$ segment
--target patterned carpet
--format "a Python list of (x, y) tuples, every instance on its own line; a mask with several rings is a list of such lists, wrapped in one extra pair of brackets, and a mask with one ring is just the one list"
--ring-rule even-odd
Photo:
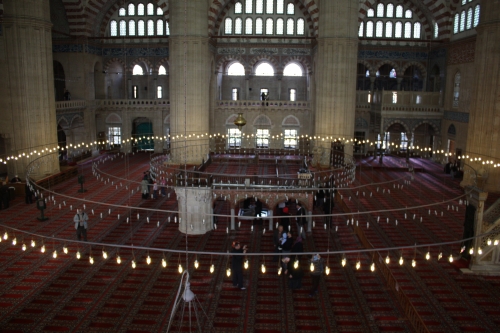
[[(62, 253), (63, 243), (45, 241), (46, 253), (40, 253), (41, 239), (35, 237), (36, 247), (30, 247), (31, 237), (9, 232), (9, 239), (0, 242), (0, 332), (166, 332), (179, 284), (178, 265), (188, 263), (192, 289), (206, 312), (206, 317), (201, 316), (202, 332), (413, 332), (397, 300), (380, 273), (370, 271), (371, 255), (347, 254), (347, 265), (342, 268), (340, 256), (330, 256), (327, 261), (332, 273), (328, 276), (322, 275), (319, 294), (312, 298), (308, 296), (312, 281), (306, 271), (301, 290), (288, 290), (285, 277), (277, 275), (278, 266), (271, 257), (250, 257), (250, 266), (244, 277), (248, 290), (235, 289), (225, 272), (229, 264), (226, 257), (166, 255), (167, 268), (161, 266), (162, 254), (142, 250), (117, 250), (68, 244), (69, 254)], [(437, 250), (431, 250), (433, 260), (427, 261), (420, 252), (416, 254), (417, 268), (408, 265), (415, 253), (403, 253), (406, 263), (402, 266), (396, 263), (401, 253), (391, 253), (391, 270), (432, 332), (499, 332), (500, 320), (498, 301), (500, 297), (500, 278), (465, 276), (458, 270), (465, 263), (436, 260)], [(272, 233), (262, 231), (263, 226), (244, 222), (238, 230), (226, 234), (229, 219), (219, 219), (217, 229), (203, 236), (186, 236), (178, 231), (174, 213), (141, 213), (138, 219), (136, 209), (109, 208), (99, 204), (86, 204), (86, 210), (89, 214), (89, 241), (150, 247), (224, 252), (230, 249), (231, 241), (237, 239), (248, 245), (252, 252), (273, 252)], [(99, 166), (108, 173), (130, 179), (121, 183), (93, 178), (90, 163), (80, 167), (86, 178), (86, 194), (77, 194), (79, 186), (75, 178), (53, 187), (58, 193), (84, 197), (93, 201), (174, 211), (177, 207), (174, 193), (155, 200), (142, 200), (140, 194), (128, 195), (126, 188), (135, 190), (144, 170), (148, 169), (149, 154), (136, 154), (125, 158), (120, 156)], [(450, 240), (461, 236), (464, 210), (461, 205), (458, 212), (441, 207), (438, 213), (423, 211), (407, 212), (423, 217), (423, 222), (404, 218), (404, 213), (389, 214), (389, 223), (377, 223), (375, 215), (362, 219), (371, 224), (365, 231), (370, 241), (377, 247)], [(427, 199), (440, 200), (443, 196), (461, 194), (455, 181), (444, 182), (426, 170), (439, 170), (430, 163), (424, 166), (426, 172), (417, 173), (414, 185), (392, 190), (391, 194), (374, 185), (364, 193), (342, 192), (344, 201), (355, 210), (402, 206)], [(25, 205), (23, 198), (16, 198), (9, 209), (0, 212), (0, 223), (28, 232), (68, 239), (76, 239), (73, 218), (79, 204), (75, 201), (56, 196), (56, 203), (50, 202), (45, 214), (51, 218), (45, 222), (36, 221), (39, 212), (34, 205)], [(321, 218), (315, 218), (315, 228), (305, 241), (305, 251), (346, 250), (363, 248), (351, 227), (346, 227), (346, 217), (334, 216), (331, 228), (325, 230)], [(403, 170), (364, 169), (356, 176), (359, 183), (370, 184), (400, 176)], [(189, 332), (187, 311), (176, 317), (170, 332)], [(216, 200), (215, 213), (229, 214), (230, 202)], [(301, 259), (301, 268), (308, 270), (306, 258)], [(201, 263), (197, 270), (193, 266), (195, 258)], [(77, 249), (83, 254), (79, 261), (75, 256)], [(358, 259), (362, 264), (358, 271), (354, 266)], [(130, 267), (133, 257), (137, 263), (137, 268)], [(107, 250), (108, 260), (102, 257), (102, 250)], [(260, 269), (264, 262), (267, 270), (264, 275)], [(149, 265), (145, 264), (148, 254), (153, 262)], [(210, 273), (210, 264), (215, 264), (215, 273)], [(123, 259), (121, 265), (116, 262), (117, 254)], [(92, 266), (89, 262), (90, 254), (96, 260)], [(54, 250), (59, 251), (56, 259), (51, 256)], [(23, 243), (27, 245), (27, 251), (20, 250)], [(451, 249), (442, 249), (447, 257)], [(11, 245), (15, 236), (18, 245)], [(298, 231), (292, 222), (293, 232)]]

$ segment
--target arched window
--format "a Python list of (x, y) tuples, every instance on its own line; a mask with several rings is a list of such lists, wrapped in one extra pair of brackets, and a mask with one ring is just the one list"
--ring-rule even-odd
[(396, 21), (395, 28), (395, 38), (401, 38), (402, 36), (402, 22), (398, 21), (397, 23)]
[(393, 36), (393, 23), (391, 21), (387, 21), (385, 25), (385, 37), (392, 38)]
[(139, 3), (137, 7), (137, 15), (141, 15), (141, 16), (145, 14), (144, 10), (145, 10), (144, 4), (140, 3)]
[(163, 10), (159, 7), (157, 7), (156, 15), (163, 15)]
[(151, 3), (150, 2), (147, 6), (147, 15), (154, 15), (154, 5)]
[(455, 13), (454, 24), (454, 32), (456, 35), (459, 31), (459, 27), (460, 17), (458, 13), (456, 15)]
[(405, 18), (412, 18), (412, 11), (408, 9), (408, 10), (405, 11)]
[(110, 24), (110, 35), (113, 36), (117, 36), (118, 31), (117, 22), (114, 20), (112, 20)]
[(305, 23), (304, 19), (300, 18), (297, 21), (297, 35), (304, 35), (305, 31)]
[(232, 34), (232, 19), (230, 18), (226, 18), (225, 21), (225, 34)]
[(155, 28), (153, 20), (148, 20), (147, 25), (148, 36), (154, 36)]
[(169, 24), (167, 20), (165, 23), (165, 33), (168, 37), (170, 35)]
[(276, 34), (279, 35), (283, 35), (284, 33), (284, 20), (282, 18), (278, 18), (276, 24)]
[(292, 18), (288, 18), (287, 21), (287, 35), (293, 35), (294, 33), (294, 20)]
[(126, 9), (124, 8), (120, 8), (119, 11), (119, 16), (126, 16)]
[(268, 35), (272, 35), (273, 33), (273, 19), (271, 18), (267, 18), (266, 21), (266, 34)]
[(157, 26), (156, 24), (157, 30), (157, 35), (163, 35), (163, 19), (158, 19), (157, 22)]
[(392, 18), (394, 15), (394, 5), (391, 3), (390, 2), (387, 6), (387, 9), (386, 16)]
[(273, 14), (274, 12), (274, 0), (266, 0), (266, 14)]
[(158, 72), (158, 75), (165, 75), (167, 74), (166, 69), (163, 65), (160, 65)]
[(242, 23), (242, 19), (238, 17), (238, 18), (235, 19), (235, 34), (242, 34), (242, 28), (243, 30)]
[(126, 21), (122, 20), (121, 20), (119, 24), (120, 30), (120, 36), (126, 36), (127, 33), (126, 28)]
[(243, 76), (245, 75), (245, 71), (244, 67), (241, 63), (237, 62), (233, 62), (228, 68), (228, 72), (226, 73), (230, 76)]
[(136, 64), (133, 68), (133, 75), (144, 75), (144, 71), (142, 67), (141, 66)]
[(274, 74), (274, 70), (272, 66), (268, 63), (267, 62), (263, 62), (258, 65), (255, 70), (255, 75), (260, 76), (273, 76)]
[(256, 0), (256, 14), (263, 14), (263, 0)]
[(456, 129), (454, 125), (452, 124), (451, 124), (448, 129), (448, 134), (452, 135), (456, 135)]
[(287, 14), (290, 15), (294, 15), (295, 13), (295, 7), (293, 3), (288, 3), (287, 6)]
[(159, 99), (163, 98), (163, 90), (162, 86), (157, 86), (157, 98)]
[(262, 34), (263, 32), (263, 22), (262, 18), (257, 18), (256, 21), (255, 33), (258, 34)]
[(421, 23), (419, 22), (415, 22), (414, 25), (414, 30), (413, 35), (414, 33), (414, 38), (418, 39), (421, 38)]
[(453, 103), (453, 107), (458, 107), (460, 90), (460, 85), (461, 77), (460, 73), (456, 73), (454, 80), (454, 84)]
[(366, 31), (366, 37), (373, 37), (373, 21), (369, 21), (367, 22)]
[(128, 5), (128, 15), (131, 16), (135, 15), (135, 5), (131, 3), (131, 4)]
[(253, 13), (253, 0), (246, 0), (245, 5), (245, 12), (246, 14), (250, 14)]
[(283, 74), (285, 76), (302, 76), (303, 70), (301, 66), (296, 63), (291, 63), (287, 65), (286, 65), (284, 69)]
[(411, 22), (405, 22), (404, 33), (404, 38), (411, 38), (412, 32), (412, 26)]
[(439, 36), (439, 28), (437, 23), (435, 23), (434, 26), (434, 38), (438, 38)]
[(242, 14), (242, 6), (241, 2), (237, 2), (235, 3), (234, 12), (236, 14)]
[(376, 37), (383, 37), (383, 22), (381, 21), (377, 21), (376, 24)]
[(472, 28), (473, 20), (473, 10), (470, 6), (467, 12), (467, 18), (466, 29), (468, 30)]
[(358, 35), (359, 37), (363, 37), (364, 33), (364, 23), (365, 22), (361, 21), (359, 26)]
[(135, 22), (134, 20), (130, 20), (128, 23), (129, 27), (128, 35), (131, 36), (135, 36), (136, 32), (135, 31), (135, 26), (136, 28)]
[(480, 16), (480, 5), (476, 5), (475, 7), (474, 14), (474, 22), (473, 26), (476, 27), (478, 25)]
[(462, 11), (460, 17), (460, 32), (464, 31), (465, 29), (466, 12), (464, 11)]
[(277, 0), (276, 9), (276, 13), (279, 14), (284, 14), (284, 0)]
[(139, 20), (138, 23), (138, 35), (140, 36), (144, 36), (145, 34), (145, 24), (143, 20)]
[(384, 4), (380, 3), (377, 6), (377, 17), (384, 17)]
[(367, 13), (367, 17), (374, 17), (375, 13), (374, 15), (374, 10), (370, 8), (371, 9), (368, 9)]
[(250, 18), (246, 18), (245, 23), (245, 34), (251, 35), (253, 32), (253, 20)]
[(402, 18), (403, 16), (403, 7), (402, 5), (398, 5), (396, 8), (396, 18)]

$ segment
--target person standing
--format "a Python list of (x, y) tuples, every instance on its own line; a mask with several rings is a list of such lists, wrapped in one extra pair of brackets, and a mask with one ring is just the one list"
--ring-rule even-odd
[[(279, 225), (277, 229), (274, 231), (273, 238), (273, 242), (275, 250), (274, 252), (277, 253), (281, 253), (282, 249), (283, 239), (284, 232), (283, 227), (282, 225)], [(279, 255), (275, 255), (273, 259), (274, 263), (279, 261)]]
[(321, 276), (324, 270), (324, 261), (319, 254), (317, 254), (312, 256), (311, 260), (308, 261), (313, 265), (314, 269), (311, 273), (312, 286), (308, 297), (312, 297), (317, 294)]
[(75, 227), (77, 236), (77, 238), (80, 242), (83, 234), (83, 240), (87, 242), (87, 230), (88, 226), (87, 221), (88, 223), (88, 218), (87, 214), (80, 209), (77, 209), (77, 213), (74, 218)]
[(157, 199), (158, 197), (158, 185), (156, 181), (154, 181), (153, 186), (153, 199)]
[[(244, 255), (233, 255), (231, 262), (231, 268), (233, 276), (232, 281), (234, 286), (242, 290), (246, 289), (243, 283), (243, 269)], [(239, 241), (234, 241), (232, 245), (232, 249), (231, 253), (236, 254), (242, 254), (247, 252), (247, 247), (246, 245), (242, 248)]]
[(149, 190), (148, 192), (149, 184), (147, 178), (144, 178), (141, 182), (141, 187), (142, 199), (147, 199), (149, 195)]

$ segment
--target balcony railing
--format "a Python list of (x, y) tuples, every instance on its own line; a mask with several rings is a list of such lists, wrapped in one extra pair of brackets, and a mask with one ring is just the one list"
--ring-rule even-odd
[(92, 103), (96, 101), (78, 100), (70, 100), (68, 101), (57, 101), (56, 104), (56, 110), (57, 110), (80, 109), (85, 108), (90, 104), (87, 103), (91, 102)]
[(216, 102), (216, 108), (224, 108), (229, 107), (233, 108), (237, 107), (242, 108), (254, 108), (267, 107), (287, 109), (311, 109), (311, 102), (307, 101), (277, 101), (271, 100), (267, 101), (255, 100), (220, 100)]

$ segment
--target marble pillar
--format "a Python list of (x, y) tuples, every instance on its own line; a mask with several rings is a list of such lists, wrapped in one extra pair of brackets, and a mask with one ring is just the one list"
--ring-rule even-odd
[[(38, 156), (38, 152), (49, 150), (49, 155), (42, 152), (40, 156), (47, 155), (41, 164), (30, 175), (35, 178), (41, 178), (47, 175), (59, 172), (58, 152), (50, 153), (50, 150), (57, 151), (57, 128), (55, 103), (52, 47), (52, 38), (49, 0), (3, 0), (4, 12), (2, 21), (3, 29), (3, 36), (0, 40), (0, 70), (2, 74), (0, 80), (0, 87), (4, 97), (0, 99), (0, 135), (8, 139), (7, 155), (17, 157), (15, 162), (8, 163), (8, 172), (10, 177), (17, 173), (23, 179), (28, 163)], [(21, 156), (30, 154), (30, 159)]]
[(186, 234), (195, 235), (200, 235), (212, 230), (213, 226), (212, 221), (213, 221), (211, 204), (212, 200), (212, 188), (206, 188), (176, 187), (175, 190), (177, 196), (179, 217), (179, 231)]
[[(358, 30), (358, 0), (337, 0), (335, 1), (322, 1), (319, 19), (319, 32), (315, 71), (316, 82), (315, 117), (315, 135), (323, 137), (346, 138), (353, 138), (355, 113), (356, 89), (356, 75), (352, 75), (357, 72)], [(345, 145), (345, 153), (352, 155), (353, 145)], [(330, 141), (324, 140), (324, 146), (329, 149)]]
[[(475, 55), (475, 73), (473, 86), (477, 88), (472, 92), (470, 111), (466, 149), (466, 153), (471, 157), (482, 157), (480, 162), (466, 161), (487, 178), (485, 184), (484, 191), (500, 192), (500, 168), (495, 168), (490, 164), (482, 164), (486, 160), (492, 160), (496, 163), (500, 163), (500, 145), (491, 143), (500, 143), (500, 20), (500, 8), (497, 1), (482, 1), (481, 6), (480, 19), (479, 24), (476, 28), (477, 33)], [(463, 185), (471, 185), (475, 180), (465, 176)]]
[(171, 19), (170, 24), (169, 51), (170, 73), (169, 77), (171, 90), (170, 95), (170, 105), (171, 115), (170, 119), (171, 133), (172, 160), (176, 163), (199, 164), (209, 151), (209, 91), (211, 75), (211, 70), (208, 31), (208, 4), (206, 0), (191, 0), (189, 1), (175, 1), (170, 3), (169, 10)]

